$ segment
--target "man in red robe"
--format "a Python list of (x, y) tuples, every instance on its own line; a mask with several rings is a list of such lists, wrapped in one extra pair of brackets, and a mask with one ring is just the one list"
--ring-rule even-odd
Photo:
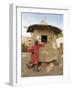
[(36, 40), (34, 45), (30, 48), (28, 48), (28, 52), (31, 52), (32, 61), (31, 59), (32, 66), (34, 71), (38, 71), (38, 67), (39, 59), (39, 49), (40, 47), (44, 47), (45, 44), (43, 43), (39, 44), (37, 40)]

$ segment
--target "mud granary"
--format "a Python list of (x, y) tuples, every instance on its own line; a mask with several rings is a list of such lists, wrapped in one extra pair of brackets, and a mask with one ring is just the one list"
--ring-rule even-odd
[(63, 31), (59, 28), (51, 25), (43, 24), (32, 24), (34, 25), (30, 25), (27, 30), (27, 32), (30, 32), (32, 36), (32, 43), (33, 45), (36, 39), (37, 39), (41, 42), (45, 42), (48, 43), (44, 46), (46, 47), (41, 47), (39, 51), (39, 59), (40, 61), (44, 61), (49, 62), (53, 60), (58, 60), (58, 49), (56, 39), (57, 35), (61, 33)]

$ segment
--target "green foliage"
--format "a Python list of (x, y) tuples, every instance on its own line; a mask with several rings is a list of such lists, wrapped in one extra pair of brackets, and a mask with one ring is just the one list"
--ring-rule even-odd
[(61, 32), (61, 33), (57, 35), (57, 38), (63, 37), (63, 32)]

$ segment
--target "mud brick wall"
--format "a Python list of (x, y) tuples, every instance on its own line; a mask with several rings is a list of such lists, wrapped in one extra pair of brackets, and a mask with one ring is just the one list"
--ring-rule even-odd
[(34, 40), (35, 41), (37, 36), (46, 35), (47, 35), (47, 37), (48, 43), (51, 39), (52, 37), (53, 39), (54, 33), (52, 31), (44, 30), (38, 30), (36, 28), (32, 34), (32, 41), (34, 44)]
[(58, 50), (56, 48), (55, 50), (51, 49), (47, 49), (45, 50), (44, 48), (40, 48), (39, 53), (39, 60), (42, 61), (48, 61), (48, 62), (53, 60), (51, 59), (57, 59), (58, 57)]
[[(47, 40), (48, 40), (46, 45), (45, 46), (40, 48), (39, 51), (39, 61), (45, 61), (49, 60), (49, 61), (53, 58), (57, 58), (58, 56), (58, 52), (56, 40), (56, 36), (55, 36), (54, 32), (53, 32), (49, 30), (37, 30), (35, 29), (32, 35), (32, 42), (34, 43), (35, 40), (37, 36), (46, 35), (47, 35)], [(53, 48), (53, 41), (55, 44), (56, 48)]]

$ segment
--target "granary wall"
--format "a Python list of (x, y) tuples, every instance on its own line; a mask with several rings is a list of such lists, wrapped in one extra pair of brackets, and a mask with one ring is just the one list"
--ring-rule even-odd
[(39, 60), (42, 61), (43, 59), (43, 62), (45, 58), (45, 60), (49, 60), (49, 61), (53, 58), (57, 58), (58, 54), (58, 50), (56, 40), (56, 35), (54, 34), (55, 33), (49, 30), (44, 30), (46, 29), (42, 30), (41, 29), (39, 30), (35, 29), (32, 35), (32, 42), (34, 43), (35, 40), (37, 36), (46, 35), (47, 35), (47, 40), (48, 40), (46, 45), (45, 46), (40, 48), (39, 51)]
[(33, 42), (34, 41), (35, 41), (37, 36), (46, 35), (47, 35), (47, 37), (48, 43), (51, 39), (52, 37), (53, 39), (54, 33), (51, 31), (43, 29), (45, 30), (40, 30), (42, 29), (39, 30), (35, 29), (32, 35)]

